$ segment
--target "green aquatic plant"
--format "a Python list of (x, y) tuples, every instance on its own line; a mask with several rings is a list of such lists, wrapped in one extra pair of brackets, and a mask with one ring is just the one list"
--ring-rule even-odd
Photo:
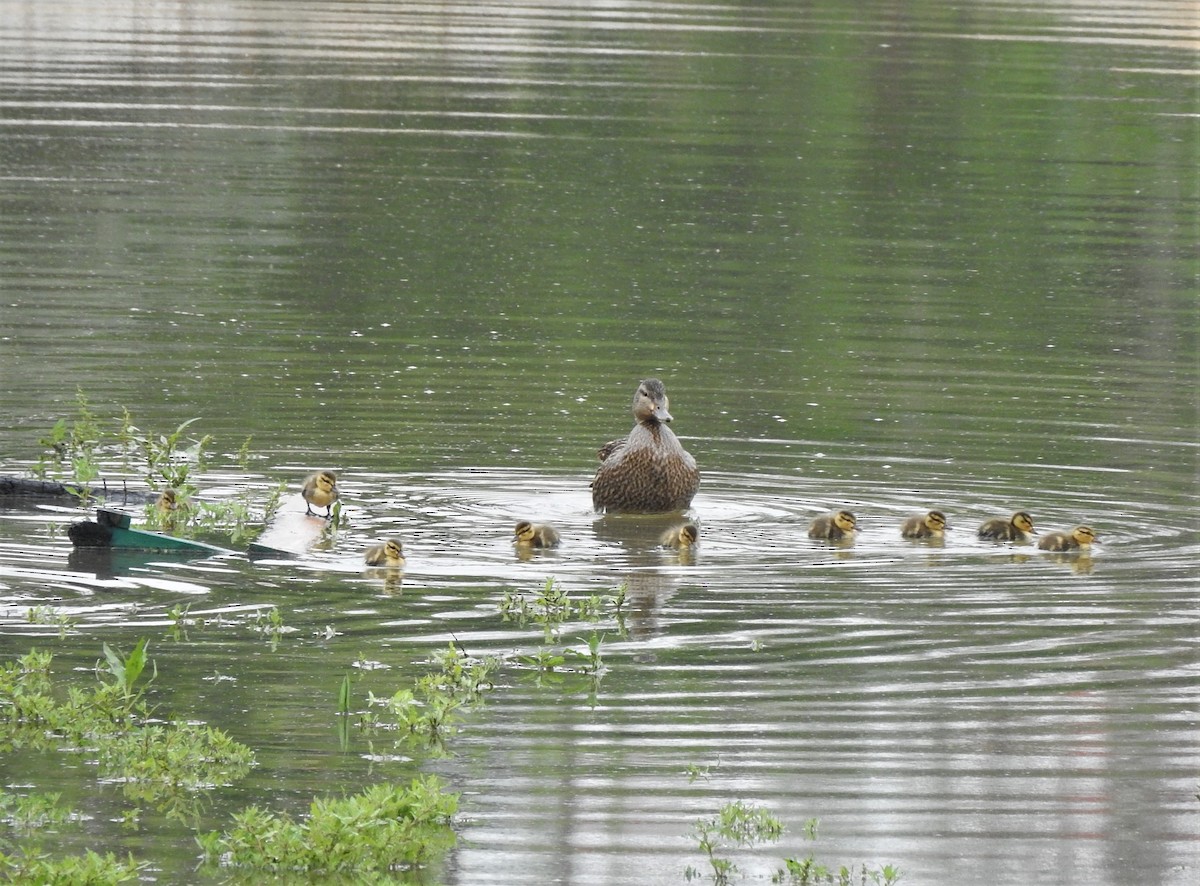
[(147, 644), (143, 638), (127, 656), (105, 645), (104, 654), (110, 679), (90, 688), (70, 684), (63, 692), (50, 677), (51, 656), (35, 650), (0, 667), (0, 750), (27, 748), (36, 750), (53, 749), (91, 759), (98, 777), (123, 783), (127, 794), (148, 801), (178, 804), (181, 792), (188, 793), (231, 782), (245, 775), (253, 763), (253, 752), (218, 729), (196, 723), (165, 720), (149, 707), (143, 697), (145, 684), (138, 684), (148, 665), (154, 669), (146, 654)]
[[(699, 850), (704, 853), (709, 865), (713, 882), (719, 886), (725, 886), (738, 870), (736, 864), (724, 854), (734, 848), (748, 848), (760, 843), (777, 841), (785, 830), (782, 822), (766, 809), (738, 800), (724, 805), (715, 816), (697, 821), (694, 826)], [(688, 880), (696, 879), (701, 874), (694, 868), (689, 867), (685, 873)]]
[(457, 810), (458, 795), (447, 791), (435, 776), (415, 777), (408, 786), (386, 783), (372, 786), (357, 794), (335, 799), (314, 798), (307, 816), (298, 821), (285, 813), (274, 813), (254, 805), (235, 815), (232, 827), (223, 833), (210, 832), (196, 838), (207, 864), (274, 874), (294, 873), (309, 876), (345, 876), (364, 877), (420, 866), (445, 853), (456, 840), (450, 824)]
[(11, 883), (39, 884), (39, 886), (99, 886), (138, 881), (140, 874), (149, 865), (135, 860), (131, 854), (120, 860), (112, 852), (101, 855), (89, 849), (82, 855), (53, 859), (35, 848), (28, 848), (17, 854), (10, 855), (0, 852), (0, 876)]
[[(848, 886), (874, 884), (878, 886), (894, 886), (901, 881), (902, 872), (898, 867), (889, 864), (874, 868), (864, 865), (841, 865), (834, 869), (816, 860), (814, 854), (810, 853), (802, 858), (785, 857), (784, 867), (773, 876), (773, 882), (793, 886)], [(819, 820), (811, 817), (805, 824), (804, 833), (808, 840), (816, 842)]]
[(607, 610), (612, 610), (617, 621), (618, 632), (624, 633), (622, 608), (625, 602), (625, 586), (621, 585), (610, 595), (594, 595), (578, 600), (571, 597), (554, 578), (547, 578), (539, 593), (532, 597), (513, 591), (505, 591), (499, 607), (503, 619), (523, 626), (532, 623), (542, 626), (546, 641), (559, 637), (564, 625), (574, 619), (596, 621), (606, 617)]

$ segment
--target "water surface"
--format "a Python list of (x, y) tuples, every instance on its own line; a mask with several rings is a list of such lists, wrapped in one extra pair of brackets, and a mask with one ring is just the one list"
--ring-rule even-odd
[[(133, 850), (165, 881), (195, 880), (191, 827), (222, 828), (248, 802), (301, 812), (313, 795), (436, 770), (463, 794), (458, 847), (429, 878), (445, 883), (675, 883), (701, 864), (691, 825), (736, 798), (768, 806), (790, 829), (782, 843), (733, 856), (754, 879), (811, 850), (829, 864), (898, 864), (908, 883), (1193, 883), (1200, 860), (1197, 564), (1197, 33), (1191, 4), (828, 3), (674, 4), (75, 3), (64, 7), (0, 0), (0, 470), (20, 473), (39, 456), (38, 439), (85, 394), (98, 415), (166, 433), (188, 419), (216, 440), (205, 496), (259, 495), (321, 466), (340, 471), (348, 525), (300, 560), (87, 559), (72, 551), (62, 529), (84, 513), (35, 502), (0, 502), (0, 644), (7, 655), (48, 647), (64, 672), (93, 665), (102, 645), (151, 636), (163, 705), (226, 729), (255, 749), (260, 765), (186, 824), (147, 813), (136, 831), (112, 822), (129, 805), (116, 786), (81, 781), (55, 757), (0, 757), (0, 783), (60, 791), (95, 817), (62, 844)], [(648, 374), (665, 379), (678, 434), (702, 466), (699, 551), (682, 559), (653, 546), (663, 518), (597, 518), (587, 491), (598, 445), (627, 431), (632, 390)], [(342, 744), (333, 712), (342, 675), (352, 671), (362, 697), (407, 687), (452, 638), (473, 654), (507, 656), (496, 687), (440, 760), (415, 759), (358, 733)], [(556, 643), (582, 649), (593, 628), (605, 634), (603, 680), (539, 680), (518, 661), (543, 646), (542, 631), (500, 618), (505, 592), (535, 594), (551, 576), (577, 598), (629, 588), (623, 634), (615, 619), (570, 624)], [(1088, 521), (1102, 538), (1089, 557), (977, 540), (978, 523), (1021, 507), (1046, 531)], [(549, 518), (565, 535), (562, 549), (521, 561), (508, 543), (513, 521)], [(855, 511), (863, 530), (850, 547), (806, 539), (811, 517), (837, 506)], [(410, 559), (402, 579), (361, 570), (363, 548), (388, 533), (402, 535)], [(900, 520), (937, 506), (953, 526), (941, 545), (901, 540)], [(173, 639), (169, 611), (185, 603), (202, 622)], [(289, 632), (272, 638), (259, 619), (276, 605)], [(71, 627), (28, 621), (37, 606), (51, 606)], [(249, 435), (255, 460), (239, 468), (233, 455)], [(815, 845), (801, 836), (811, 817), (821, 821)]]

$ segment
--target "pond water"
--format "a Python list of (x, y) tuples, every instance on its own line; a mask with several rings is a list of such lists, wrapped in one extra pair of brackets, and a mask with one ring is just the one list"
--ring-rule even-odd
[[(137, 828), (119, 823), (131, 802), (54, 755), (0, 755), (0, 786), (61, 792), (93, 817), (53, 838), (56, 846), (134, 852), (161, 882), (221, 881), (223, 873), (195, 870), (194, 830), (221, 828), (249, 802), (302, 813), (313, 796), (436, 771), (462, 796), (456, 849), (423, 879), (448, 883), (678, 883), (705, 866), (692, 826), (738, 798), (771, 809), (789, 828), (781, 843), (729, 852), (751, 883), (810, 850), (828, 864), (896, 864), (909, 884), (1194, 884), (1200, 867), (1200, 695), (1197, 180), (1198, 30), (1191, 2), (869, 2), (384, 4), (373, 2), (0, 2), (0, 474), (26, 473), (52, 424), (75, 413), (78, 390), (110, 426), (127, 406), (139, 428), (213, 436), (202, 497), (269, 496), (317, 467), (338, 469), (346, 524), (300, 559), (80, 557), (63, 530), (87, 512), (64, 503), (0, 500), (0, 651), (51, 650), (63, 675), (148, 635), (158, 674), (152, 695), (166, 710), (223, 728), (254, 749), (259, 765), (242, 781), (210, 793), (188, 822), (145, 811)], [(648, 375), (665, 380), (679, 436), (701, 465), (699, 550), (681, 559), (654, 546), (666, 518), (595, 516), (588, 491), (597, 446), (628, 431), (633, 389)], [(354, 672), (356, 697), (405, 689), (452, 640), (473, 655), (505, 655), (496, 686), (436, 760), (395, 751), (388, 739), (338, 731), (337, 687)], [(603, 635), (603, 679), (542, 677), (519, 661), (543, 648), (543, 631), (500, 617), (506, 592), (536, 596), (550, 577), (577, 599), (628, 587), (625, 616), (568, 622), (553, 646), (584, 649), (594, 629)], [(1059, 555), (975, 538), (983, 519), (1028, 509), (1042, 532), (1088, 522), (1101, 536), (1090, 555)], [(548, 518), (564, 533), (562, 548), (521, 560), (509, 542), (513, 522)], [(388, 533), (402, 536), (409, 559), (402, 578), (362, 571), (362, 550)], [(805, 537), (814, 515), (845, 506), (861, 523), (853, 545), (834, 546)], [(936, 506), (952, 524), (941, 544), (901, 540), (901, 519)], [(170, 611), (186, 604), (196, 623), (174, 635)], [(275, 606), (287, 632), (259, 629)], [(249, 435), (251, 463), (234, 457)]]

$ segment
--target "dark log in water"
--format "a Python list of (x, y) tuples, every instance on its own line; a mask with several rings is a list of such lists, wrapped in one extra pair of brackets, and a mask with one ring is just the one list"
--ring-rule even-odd
[(7, 475), (0, 475), (0, 499), (12, 497), (61, 498), (77, 499), (82, 497), (97, 498), (109, 501), (136, 502), (142, 503), (154, 500), (157, 493), (142, 489), (130, 489), (124, 480), (110, 485), (102, 479), (99, 484), (81, 489), (77, 486), (56, 481)]

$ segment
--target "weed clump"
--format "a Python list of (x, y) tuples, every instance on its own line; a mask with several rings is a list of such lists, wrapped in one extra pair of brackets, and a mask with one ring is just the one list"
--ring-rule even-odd
[(236, 815), (231, 829), (223, 833), (212, 832), (196, 837), (206, 863), (270, 873), (300, 873), (306, 875), (367, 875), (418, 866), (444, 854), (456, 841), (450, 822), (457, 809), (458, 795), (446, 792), (436, 776), (417, 777), (407, 786), (381, 783), (352, 796), (335, 799), (314, 798), (307, 816), (300, 820), (253, 805)]

